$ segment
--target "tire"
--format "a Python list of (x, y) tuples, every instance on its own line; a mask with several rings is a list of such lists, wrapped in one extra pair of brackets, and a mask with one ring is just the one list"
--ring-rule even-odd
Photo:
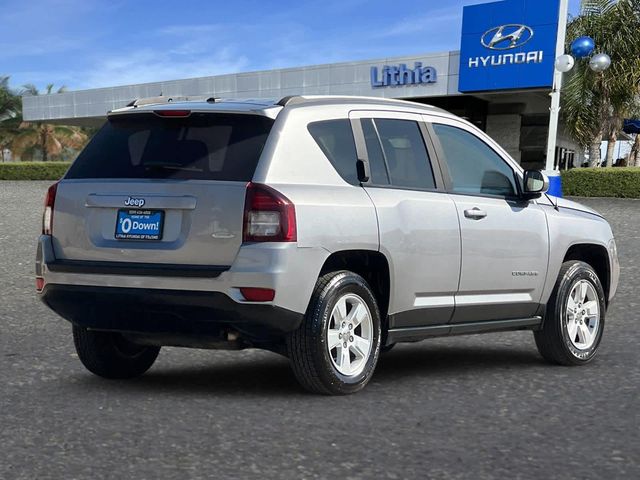
[(153, 365), (160, 351), (160, 347), (146, 346), (135, 344), (126, 339), (120, 333), (110, 332), (94, 331), (73, 325), (73, 335), (76, 351), (82, 363), (89, 371), (98, 376), (110, 379), (126, 379), (138, 377), (143, 374)]
[[(380, 351), (381, 327), (380, 315), (376, 300), (368, 284), (361, 276), (349, 271), (338, 271), (323, 275), (318, 280), (304, 318), (299, 328), (288, 335), (286, 340), (287, 350), (295, 376), (301, 385), (310, 392), (331, 395), (341, 395), (354, 393), (364, 388), (371, 378), (375, 369)], [(356, 312), (359, 320), (355, 320)]]
[(596, 355), (604, 330), (606, 307), (604, 290), (596, 273), (589, 264), (579, 261), (566, 261), (561, 268), (554, 289), (547, 305), (542, 329), (533, 332), (539, 353), (549, 362), (567, 366), (582, 365), (591, 361)]

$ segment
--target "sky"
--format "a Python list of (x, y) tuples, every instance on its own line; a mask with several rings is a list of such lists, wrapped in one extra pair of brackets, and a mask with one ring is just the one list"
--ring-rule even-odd
[[(9, 75), (11, 87), (18, 89), (29, 82), (41, 89), (51, 83), (73, 90), (269, 69), (455, 50), (459, 48), (463, 6), (485, 2), (481, 0), (421, 0), (324, 0), (320, 2), (252, 0), (183, 0), (178, 2), (139, 0), (0, 0), (0, 76)], [(579, 0), (570, 0), (570, 12), (577, 13)]]

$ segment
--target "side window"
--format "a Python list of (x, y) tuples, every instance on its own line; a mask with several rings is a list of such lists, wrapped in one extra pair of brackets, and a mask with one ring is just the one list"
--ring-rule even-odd
[(356, 167), (357, 157), (355, 143), (349, 119), (337, 119), (310, 123), (308, 126), (308, 130), (318, 145), (334, 167), (344, 180), (353, 185), (359, 185)]
[(426, 189), (435, 189), (435, 181), (426, 147), (418, 123), (414, 121), (390, 119), (374, 119), (382, 148), (391, 185), (402, 187)]
[(513, 170), (499, 155), (484, 142), (474, 135), (462, 129), (442, 124), (433, 124), (433, 128), (439, 140), (445, 155), (445, 160), (452, 181), (453, 193), (493, 195), (508, 197), (515, 196), (517, 191)]
[(370, 169), (371, 183), (375, 185), (389, 185), (389, 178), (380, 142), (373, 123), (373, 119), (362, 119), (361, 121), (367, 150)]

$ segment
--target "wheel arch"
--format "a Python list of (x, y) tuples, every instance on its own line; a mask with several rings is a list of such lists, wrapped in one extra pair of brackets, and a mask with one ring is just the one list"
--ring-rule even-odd
[(370, 250), (345, 250), (332, 253), (325, 261), (321, 269), (319, 277), (332, 271), (341, 270), (349, 270), (363, 277), (367, 282), (375, 295), (383, 324), (383, 333), (386, 329), (386, 321), (390, 299), (391, 285), (389, 263), (385, 255), (378, 251)]
[(563, 262), (574, 260), (582, 261), (590, 265), (595, 271), (602, 284), (605, 294), (605, 301), (608, 305), (609, 294), (611, 282), (611, 268), (609, 262), (609, 256), (607, 248), (599, 244), (583, 243), (570, 245), (564, 257)]

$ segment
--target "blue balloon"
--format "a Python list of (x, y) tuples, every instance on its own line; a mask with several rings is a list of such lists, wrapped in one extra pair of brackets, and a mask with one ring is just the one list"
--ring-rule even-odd
[(574, 40), (571, 44), (571, 51), (576, 58), (584, 58), (590, 56), (593, 52), (595, 48), (595, 42), (591, 37), (587, 36), (583, 36)]

